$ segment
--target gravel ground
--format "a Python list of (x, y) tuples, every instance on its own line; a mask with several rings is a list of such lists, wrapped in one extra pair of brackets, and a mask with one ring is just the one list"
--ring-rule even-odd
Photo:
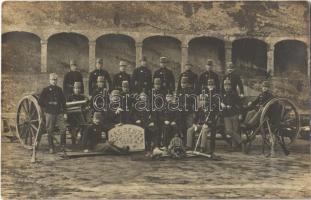
[(54, 199), (125, 198), (254, 198), (311, 198), (310, 155), (310, 142), (306, 140), (298, 140), (292, 148), (291, 154), (286, 157), (279, 152), (276, 158), (267, 158), (262, 155), (259, 146), (255, 146), (248, 156), (238, 152), (231, 153), (223, 142), (218, 142), (217, 153), (224, 159), (220, 161), (207, 160), (203, 158), (190, 158), (183, 160), (152, 160), (145, 158), (143, 154), (135, 154), (127, 156), (111, 156), (89, 157), (68, 160), (62, 159), (57, 155), (50, 155), (42, 149), (38, 154), (38, 163), (30, 164), (31, 151), (25, 149), (18, 143), (11, 143), (2, 139), (2, 199), (19, 199), (50, 198)]

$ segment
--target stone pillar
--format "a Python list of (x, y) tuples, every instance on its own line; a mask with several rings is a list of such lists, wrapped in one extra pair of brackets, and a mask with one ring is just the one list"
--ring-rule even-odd
[(48, 41), (46, 40), (41, 40), (41, 72), (47, 72), (47, 47)]
[(188, 43), (184, 43), (183, 45), (182, 43), (181, 50), (181, 72), (184, 72), (185, 70), (185, 65), (188, 61)]
[(96, 53), (96, 41), (89, 41), (89, 72), (93, 71), (95, 69)]
[(143, 43), (141, 42), (136, 42), (135, 47), (136, 45), (136, 67), (139, 67), (140, 61), (142, 58), (142, 51)]
[(225, 41), (225, 65), (226, 67), (228, 62), (232, 62), (232, 42), (230, 41)]
[(270, 71), (270, 74), (273, 75), (274, 75), (274, 45), (269, 45), (269, 48), (267, 50), (267, 71)]

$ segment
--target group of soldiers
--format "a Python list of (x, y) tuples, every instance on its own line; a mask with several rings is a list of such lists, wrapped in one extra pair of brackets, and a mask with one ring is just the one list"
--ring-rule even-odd
[[(223, 120), (225, 125), (225, 132), (231, 136), (233, 148), (242, 149), (244, 143), (239, 133), (240, 114), (245, 111), (249, 111), (258, 105), (263, 105), (273, 97), (270, 91), (268, 82), (263, 82), (263, 91), (256, 100), (246, 107), (242, 105), (241, 100), (244, 96), (244, 88), (239, 74), (235, 72), (233, 63), (227, 63), (226, 73), (222, 79), (213, 71), (214, 63), (210, 58), (205, 65), (206, 70), (199, 76), (192, 71), (193, 66), (188, 62), (185, 66), (186, 70), (180, 74), (178, 81), (177, 88), (175, 88), (175, 78), (173, 73), (168, 67), (168, 61), (166, 57), (160, 57), (160, 68), (152, 74), (147, 65), (147, 61), (144, 56), (140, 62), (140, 66), (135, 69), (132, 76), (126, 72), (127, 63), (121, 60), (119, 67), (120, 72), (114, 75), (112, 80), (108, 71), (104, 69), (103, 59), (96, 59), (96, 69), (90, 73), (88, 83), (89, 98), (85, 95), (82, 75), (77, 69), (77, 64), (71, 59), (70, 64), (70, 72), (66, 73), (63, 82), (63, 90), (57, 86), (57, 73), (50, 74), (50, 85), (43, 90), (39, 98), (39, 103), (45, 113), (50, 152), (54, 152), (53, 134), (56, 123), (63, 132), (63, 136), (66, 137), (65, 133), (66, 129), (65, 122), (69, 123), (71, 128), (80, 127), (66, 113), (66, 102), (89, 100), (90, 109), (92, 114), (92, 122), (83, 132), (83, 144), (86, 152), (101, 142), (107, 144), (105, 148), (121, 151), (108, 142), (107, 131), (118, 124), (135, 124), (144, 128), (145, 132), (146, 150), (151, 151), (157, 148), (171, 149), (173, 144), (180, 144), (182, 149), (193, 149), (196, 137), (200, 132), (199, 150), (214, 155), (216, 134), (216, 127), (219, 120)], [(157, 104), (163, 104), (163, 101), (172, 105), (178, 105), (179, 109), (170, 109), (166, 107), (160, 109), (134, 109), (134, 104), (138, 102), (145, 102), (148, 108), (153, 104), (158, 108)], [(97, 109), (105, 104), (105, 98), (111, 103), (120, 100), (121, 104), (115, 107), (110, 107), (106, 109)], [(256, 110), (249, 118), (250, 123), (255, 123), (258, 119), (260, 111)], [(151, 95), (160, 95), (164, 98), (151, 101)], [(195, 95), (198, 98), (183, 98)], [(208, 134), (210, 139), (208, 145)]]

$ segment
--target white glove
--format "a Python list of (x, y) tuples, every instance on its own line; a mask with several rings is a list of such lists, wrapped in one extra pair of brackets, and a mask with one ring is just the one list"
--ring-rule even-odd
[(118, 114), (124, 110), (122, 108), (118, 108), (115, 113)]
[(151, 124), (150, 122), (148, 126), (154, 126), (154, 122), (151, 122)]
[(141, 120), (137, 120), (136, 123), (139, 124), (141, 123)]
[(202, 129), (207, 129), (208, 127), (208, 125), (204, 124), (202, 127)]
[(240, 94), (240, 97), (243, 98), (244, 96), (244, 94)]
[(165, 125), (168, 125), (170, 122), (166, 120), (165, 122), (164, 120)]
[(171, 122), (171, 125), (174, 125), (172, 126), (176, 125), (176, 122)]
[(194, 131), (197, 131), (198, 130), (198, 126), (194, 124), (193, 125)]
[(221, 107), (224, 108), (226, 108), (226, 105), (223, 103), (221, 103)]

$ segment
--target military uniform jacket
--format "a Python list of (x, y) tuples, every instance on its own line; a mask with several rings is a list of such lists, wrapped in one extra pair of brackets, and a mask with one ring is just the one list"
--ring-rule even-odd
[(224, 92), (222, 100), (223, 100), (223, 104), (227, 107), (223, 108), (222, 107), (223, 111), (222, 113), (224, 117), (230, 117), (239, 114), (242, 110), (242, 105), (240, 97), (234, 92), (232, 91), (228, 91), (230, 92)]
[[(87, 131), (87, 135), (88, 135), (95, 138), (97, 144), (98, 143), (103, 139), (105, 141), (103, 142), (108, 141), (108, 136), (107, 132), (102, 125), (90, 124), (92, 125), (88, 126)], [(101, 136), (104, 135), (104, 137)]]
[(177, 94), (179, 94), (181, 89), (181, 80), (183, 76), (189, 77), (188, 78), (191, 86), (191, 90), (195, 92), (197, 94), (199, 92), (198, 89), (198, 75), (193, 72), (189, 69), (187, 70), (180, 75), (177, 88)]
[(61, 88), (57, 86), (50, 85), (42, 90), (41, 94), (40, 94), (38, 102), (41, 107), (43, 108), (44, 112), (51, 114), (59, 114), (65, 111), (66, 109), (65, 104), (66, 106), (66, 100)]
[(89, 99), (84, 95), (82, 94), (73, 94), (71, 95), (67, 98), (67, 102), (81, 101)]
[(215, 82), (216, 90), (219, 91), (220, 89), (219, 77), (218, 76), (215, 72), (211, 71), (206, 71), (200, 75), (199, 79), (199, 83), (198, 85), (199, 89), (198, 89), (200, 93), (205, 89), (207, 91), (208, 80), (213, 79)]
[(81, 73), (78, 71), (71, 71), (67, 73), (66, 73), (64, 77), (63, 86), (65, 96), (67, 97), (72, 94), (73, 94), (73, 88), (74, 82), (81, 82), (81, 92), (83, 95), (84, 91), (83, 78)]
[(196, 94), (191, 88), (181, 88), (179, 92), (179, 104), (183, 111), (194, 111), (195, 107), (195, 100), (193, 96), (197, 95)]
[(166, 68), (162, 67), (154, 72), (153, 81), (156, 78), (160, 78), (161, 80), (161, 85), (166, 95), (169, 92), (173, 92), (175, 89), (175, 79), (172, 71)]
[(132, 91), (136, 93), (146, 92), (147, 93), (151, 91), (152, 85), (152, 74), (150, 70), (146, 67), (145, 67), (142, 66), (135, 69), (132, 76)]
[(102, 69), (96, 69), (90, 73), (89, 78), (89, 93), (90, 97), (92, 95), (95, 88), (96, 88), (97, 78), (99, 76), (104, 76), (105, 80), (107, 80), (107, 86), (108, 90), (110, 90), (112, 85), (111, 79), (109, 74), (106, 70)]
[[(229, 79), (231, 82), (231, 86), (233, 91), (237, 93), (237, 86), (239, 89), (241, 94), (244, 94), (244, 89), (240, 76), (235, 72), (233, 72), (224, 76), (224, 80)], [(224, 91), (223, 85), (222, 87), (223, 91)]]
[(248, 106), (248, 110), (252, 110), (253, 109), (257, 107), (255, 106), (263, 106), (267, 103), (273, 98), (273, 94), (269, 91), (265, 91), (267, 92), (263, 92), (260, 94), (259, 95), (251, 104), (252, 105)]
[(122, 87), (122, 81), (128, 81), (128, 82), (131, 89), (131, 80), (130, 75), (125, 72), (120, 72), (116, 74), (115, 74), (113, 78), (113, 88), (121, 91)]

